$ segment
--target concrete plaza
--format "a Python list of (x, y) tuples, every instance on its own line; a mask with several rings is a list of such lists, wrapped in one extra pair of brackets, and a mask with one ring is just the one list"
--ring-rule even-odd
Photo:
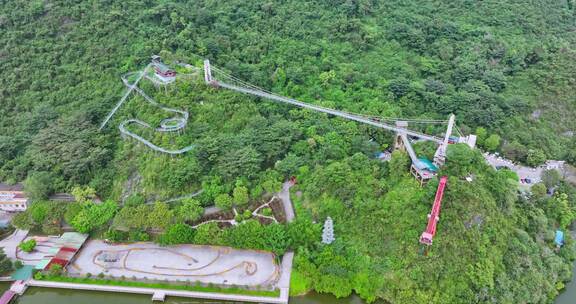
[(252, 250), (239, 250), (226, 247), (193, 245), (185, 245), (162, 247), (150, 242), (127, 244), (108, 244), (100, 240), (91, 240), (86, 242), (73, 262), (67, 269), (68, 273), (83, 276), (89, 273), (95, 276), (102, 272), (106, 276), (119, 278), (123, 276), (128, 279), (142, 280), (146, 279), (153, 280), (209, 283), (221, 285), (234, 285), (252, 287), (258, 286), (267, 287), (275, 287), (281, 272), (272, 253)]

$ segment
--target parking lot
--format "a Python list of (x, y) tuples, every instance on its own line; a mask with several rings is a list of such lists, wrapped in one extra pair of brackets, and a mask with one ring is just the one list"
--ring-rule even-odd
[(530, 186), (541, 181), (541, 175), (544, 170), (554, 169), (559, 171), (563, 175), (564, 162), (551, 160), (547, 161), (544, 165), (537, 167), (533, 168), (516, 164), (509, 160), (502, 157), (497, 154), (493, 154), (485, 153), (484, 156), (487, 162), (491, 165), (496, 168), (501, 168), (506, 167), (513, 171), (517, 173), (521, 183), (525, 185)]

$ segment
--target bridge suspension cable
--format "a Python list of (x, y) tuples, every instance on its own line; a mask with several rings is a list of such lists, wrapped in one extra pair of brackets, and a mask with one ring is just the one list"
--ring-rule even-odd
[[(205, 75), (209, 75), (205, 79), (207, 83), (225, 88), (242, 93), (261, 97), (276, 101), (293, 105), (303, 108), (336, 116), (355, 121), (393, 131), (399, 133), (404, 133), (408, 135), (436, 142), (442, 145), (443, 139), (441, 138), (410, 130), (381, 122), (382, 118), (337, 110), (307, 103), (302, 102), (294, 99), (281, 96), (246, 82), (226, 73), (219, 68), (211, 66), (209, 62), (205, 61)], [(424, 123), (423, 120), (407, 119), (409, 120), (396, 120), (403, 121), (413, 122), (420, 121)], [(427, 120), (431, 123), (444, 123), (444, 121)], [(211, 72), (212, 70), (216, 71), (219, 77), (214, 77)], [(395, 121), (388, 119), (387, 121)]]
[[(387, 117), (364, 114), (355, 113), (339, 110), (340, 112), (352, 115), (359, 116), (366, 118), (373, 119), (390, 122), (403, 121), (411, 123), (424, 124), (448, 124), (448, 120), (421, 119), (411, 118)], [(234, 76), (227, 73), (221, 69), (215, 66), (211, 65), (211, 69), (216, 72), (224, 78), (227, 78), (228, 80), (232, 80), (232, 82), (236, 82), (246, 87), (273, 95), (279, 96), (277, 94), (252, 84), (242, 80)], [(325, 109), (332, 109), (320, 106), (316, 106)]]

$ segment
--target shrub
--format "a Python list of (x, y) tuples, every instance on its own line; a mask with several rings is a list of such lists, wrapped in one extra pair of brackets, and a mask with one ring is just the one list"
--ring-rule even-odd
[(14, 267), (17, 269), (19, 269), (23, 267), (23, 263), (19, 260), (18, 260), (14, 262)]
[(159, 239), (159, 243), (164, 246), (178, 244), (182, 244), (193, 243), (194, 240), (195, 230), (189, 226), (185, 224), (176, 224), (167, 229), (164, 234), (161, 235)]
[(53, 277), (58, 277), (62, 275), (63, 269), (62, 265), (56, 264), (52, 264), (48, 272), (49, 275)]
[(33, 251), (36, 246), (36, 242), (34, 239), (30, 239), (30, 240), (20, 243), (18, 247), (23, 251), (29, 253)]
[(251, 214), (250, 210), (245, 210), (242, 215), (243, 219), (250, 219), (252, 216), (252, 212)]
[(227, 194), (220, 194), (216, 197), (215, 201), (215, 205), (219, 208), (223, 209), (224, 210), (229, 210), (232, 206), (232, 198)]

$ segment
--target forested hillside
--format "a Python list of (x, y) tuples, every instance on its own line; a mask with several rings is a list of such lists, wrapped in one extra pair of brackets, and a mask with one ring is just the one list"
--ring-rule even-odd
[[(142, 85), (158, 102), (190, 112), (190, 122), (181, 136), (168, 137), (136, 129), (132, 130), (162, 146), (179, 147), (196, 144), (194, 151), (175, 157), (158, 154), (118, 134), (119, 122), (134, 117), (156, 124), (165, 116), (140, 97), (131, 98), (101, 132), (97, 127), (125, 91), (119, 76), (143, 68), (153, 54), (198, 65), (203, 57), (234, 75), (274, 92), (312, 103), (376, 116), (445, 119), (451, 113), (456, 114), (458, 127), (465, 133), (478, 133), (480, 147), (530, 165), (540, 165), (546, 158), (563, 159), (576, 165), (576, 92), (576, 69), (576, 5), (573, 0), (499, 1), (374, 1), (370, 0), (314, 1), (294, 0), (276, 1), (69, 1), (2, 1), (0, 9), (0, 181), (24, 181), (39, 201), (52, 191), (68, 191), (77, 186), (91, 186), (101, 198), (119, 202), (104, 205), (99, 221), (111, 220), (113, 226), (144, 203), (204, 190), (197, 203), (206, 206), (227, 200), (243, 187), (253, 201), (280, 189), (280, 183), (294, 174), (298, 177), (297, 215), (303, 222), (281, 231), (267, 231), (285, 242), (266, 246), (297, 249), (293, 287), (295, 292), (313, 289), (343, 297), (354, 291), (370, 301), (381, 297), (393, 303), (549, 303), (570, 276), (570, 262), (574, 257), (572, 241), (556, 253), (551, 242), (555, 228), (566, 229), (576, 215), (576, 191), (562, 183), (552, 198), (543, 193), (518, 199), (514, 177), (483, 164), (479, 152), (453, 145), (445, 172), (450, 178), (438, 236), (428, 257), (420, 255), (418, 243), (435, 190), (435, 182), (421, 189), (408, 173), (406, 156), (395, 154), (391, 163), (381, 163), (372, 157), (392, 144), (393, 133), (205, 86), (200, 76), (178, 82), (166, 91)], [(163, 223), (134, 225), (134, 241), (150, 228), (159, 229), (188, 221), (177, 213), (186, 207), (158, 205), (139, 208), (145, 213), (153, 210)], [(104, 233), (108, 228), (94, 227), (89, 215), (91, 207), (77, 206), (49, 214), (64, 218), (94, 233)], [(336, 242), (328, 247), (302, 238), (318, 236), (318, 226), (328, 215), (334, 219)], [(44, 218), (23, 218), (28, 226), (45, 222)], [(471, 184), (463, 177), (475, 176)]]

